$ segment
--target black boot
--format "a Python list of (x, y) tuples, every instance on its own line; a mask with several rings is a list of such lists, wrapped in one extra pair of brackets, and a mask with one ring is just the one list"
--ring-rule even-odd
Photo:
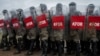
[(56, 55), (57, 54), (57, 50), (56, 41), (52, 41), (51, 46), (52, 51), (52, 55)]
[(66, 46), (67, 44), (67, 54), (70, 55), (71, 53), (71, 41), (69, 41), (71, 40), (67, 41)]
[(76, 44), (76, 56), (80, 56), (80, 43), (78, 41)]
[(97, 54), (100, 55), (100, 39), (97, 44)]
[(39, 51), (41, 50), (39, 38), (39, 36), (40, 38), (39, 33), (37, 33), (36, 40), (36, 44), (35, 48), (38, 52)]
[(9, 51), (10, 50), (9, 43), (7, 39), (7, 36), (4, 36), (2, 40), (3, 40), (3, 51)]
[(48, 41), (46, 40), (44, 40), (41, 42), (42, 46), (42, 56), (47, 56), (47, 52), (48, 46)]
[(90, 56), (91, 52), (90, 47), (90, 42), (88, 41), (86, 41), (85, 46), (85, 54), (86, 56)]
[(16, 51), (15, 50), (14, 54), (20, 54), (21, 52), (20, 46), (21, 45), (17, 44)]
[(20, 37), (17, 41), (17, 45), (16, 49), (17, 49), (15, 53), (13, 54), (20, 54), (21, 52), (21, 46), (22, 44), (21, 43), (22, 39)]
[(97, 56), (97, 42), (93, 42), (92, 40), (92, 50), (91, 54), (93, 55), (90, 56)]
[(62, 41), (57, 41), (57, 44), (58, 56), (62, 56), (63, 48), (63, 46)]
[(27, 53), (27, 55), (32, 55), (33, 53), (33, 47), (35, 46), (34, 43), (35, 45), (35, 40), (31, 40), (31, 43), (29, 49)]

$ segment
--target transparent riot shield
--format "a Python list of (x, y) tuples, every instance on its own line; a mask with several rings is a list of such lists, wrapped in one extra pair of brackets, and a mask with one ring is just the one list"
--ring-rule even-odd
[[(52, 7), (50, 12), (52, 24), (51, 28), (52, 26), (52, 32), (51, 30), (52, 34), (50, 35), (52, 35), (51, 39), (52, 43), (53, 41), (52, 46), (54, 46), (53, 48), (54, 50), (52, 51), (58, 50), (55, 48), (58, 48), (59, 52), (58, 51), (58, 55), (62, 55), (64, 44), (63, 46), (64, 42), (64, 34), (65, 26), (65, 22), (66, 16), (65, 18), (66, 13), (67, 9), (66, 11), (66, 6), (63, 5), (59, 3), (55, 6), (57, 7)], [(59, 45), (55, 46), (57, 43), (58, 44), (60, 45), (58, 46)], [(66, 38), (66, 37), (65, 36), (65, 38)], [(56, 43), (56, 41), (57, 41), (57, 42)], [(55, 43), (56, 44), (54, 44), (54, 43)], [(61, 51), (61, 49), (62, 49), (62, 50)]]
[(48, 20), (47, 16), (48, 18), (47, 13), (47, 6), (44, 4), (40, 4), (39, 8), (36, 9), (36, 14), (37, 16), (36, 17), (37, 25), (40, 31), (39, 33), (40, 37), (41, 45), (42, 51), (42, 55), (46, 55), (45, 56), (47, 55), (48, 43), (48, 36), (49, 38), (48, 29), (48, 25), (49, 27)]
[[(97, 54), (99, 54), (100, 52), (100, 47), (99, 49), (100, 45), (99, 42), (100, 44), (100, 30), (97, 30), (97, 34), (96, 32), (98, 40), (97, 47)], [(100, 17), (100, 5), (95, 12), (95, 15), (99, 17)], [(99, 19), (98, 20), (99, 22)]]
[(11, 29), (10, 19), (9, 14), (7, 10), (3, 10), (3, 12), (2, 12), (4, 16), (5, 23), (5, 27), (4, 30), (7, 35), (4, 36), (5, 41), (4, 39), (5, 45), (4, 43), (5, 47), (4, 50), (8, 50), (9, 49), (10, 51), (10, 47), (13, 43), (13, 39), (14, 35), (13, 33), (13, 29)]
[(36, 38), (36, 28), (34, 27), (36, 27), (35, 23), (36, 23), (34, 19), (36, 18), (33, 16), (35, 12), (35, 8), (33, 7), (32, 9), (32, 7), (26, 11), (25, 12), (24, 14), (25, 16), (24, 22), (26, 30), (27, 30), (27, 38), (30, 42), (31, 40), (30, 44), (27, 54), (28, 55), (32, 55), (33, 49), (32, 51), (33, 47), (35, 47), (36, 41), (35, 42)]
[[(94, 12), (95, 6), (93, 4), (89, 4), (86, 9), (86, 14), (85, 25), (84, 36), (83, 34), (84, 44), (83, 42), (84, 46), (83, 44), (84, 48), (84, 51), (86, 55), (89, 55), (94, 54), (95, 56), (94, 52), (95, 54), (97, 50), (95, 48), (95, 53), (92, 48), (93, 46), (93, 42), (90, 42), (94, 40), (91, 40), (93, 36), (91, 35), (89, 35), (89, 33), (88, 28), (89, 30), (88, 26), (89, 22), (89, 18), (90, 16), (94, 16)], [(96, 29), (94, 27), (95, 30), (94, 31), (95, 33), (94, 33), (90, 30), (91, 33), (93, 33), (96, 39), (95, 39), (96, 41), (97, 37), (95, 35), (96, 31)], [(93, 50), (93, 54), (92, 52)], [(85, 43), (86, 43), (86, 44), (85, 45)], [(96, 44), (96, 43), (95, 42), (95, 44)], [(90, 53), (90, 51), (91, 51), (91, 52)]]
[(10, 16), (8, 10), (5, 14), (4, 12), (5, 22), (8, 33), (8, 36), (7, 36), (10, 47), (11, 46), (15, 43), (12, 42), (14, 42), (15, 36), (14, 29), (12, 27)]
[(11, 11), (12, 20), (11, 18), (13, 28), (14, 28), (16, 34), (17, 46), (17, 52), (16, 50), (15, 54), (19, 54), (24, 48), (25, 47), (24, 40), (23, 40), (25, 37), (26, 31), (24, 25), (24, 21), (23, 23), (24, 17), (23, 10), (22, 9), (18, 9), (16, 12), (15, 10)]
[[(68, 48), (67, 49), (68, 54), (73, 54), (74, 53), (76, 54), (76, 56), (80, 56), (80, 47), (81, 45), (80, 45), (80, 40), (81, 40), (83, 34), (82, 34), (82, 29), (73, 29), (73, 27), (71, 28), (71, 25), (74, 26), (72, 24), (73, 19), (72, 18), (73, 18), (73, 16), (77, 17), (77, 18), (80, 18), (83, 19), (84, 17), (81, 18), (81, 14), (80, 11), (77, 11), (77, 6), (75, 2), (72, 2), (69, 5), (68, 21), (67, 22), (69, 23), (67, 25), (68, 25), (68, 41), (67, 41), (67, 46)], [(75, 23), (76, 25), (77, 23)], [(74, 45), (75, 47), (73, 47)], [(78, 22), (78, 21), (75, 21)], [(79, 17), (78, 16), (79, 16)], [(80, 20), (79, 21), (80, 21)], [(74, 24), (74, 23), (73, 24)]]

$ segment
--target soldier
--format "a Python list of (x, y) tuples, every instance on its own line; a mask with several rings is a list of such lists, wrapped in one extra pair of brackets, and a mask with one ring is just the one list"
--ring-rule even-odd
[(55, 10), (56, 12), (55, 7), (52, 7), (49, 13), (50, 13), (50, 24), (49, 22), (50, 28), (51, 26), (49, 33), (50, 31), (50, 37), (51, 45), (51, 49), (52, 55), (56, 55), (57, 51), (57, 48), (55, 39), (53, 37), (53, 31), (51, 21), (52, 23), (52, 17), (55, 13), (54, 14)]
[[(70, 20), (71, 16), (80, 16), (82, 14), (80, 12), (76, 10), (76, 3), (75, 2), (71, 2), (69, 5), (69, 10), (67, 22), (69, 22), (65, 25), (68, 25), (67, 28), (66, 32), (67, 30), (67, 36), (68, 34), (67, 39), (68, 39), (67, 42), (67, 52), (68, 54), (72, 54), (75, 53), (75, 50), (76, 52), (81, 50), (79, 50), (80, 46), (80, 39), (81, 35), (80, 34), (82, 33), (81, 30), (76, 30), (70, 29)], [(77, 51), (76, 49), (77, 47), (78, 49)], [(75, 47), (76, 45), (76, 48)], [(77, 53), (76, 54), (77, 56)]]
[[(97, 34), (98, 40), (97, 47), (98, 51), (97, 49), (98, 53), (99, 55), (100, 53), (100, 47), (99, 49), (100, 45), (99, 42), (100, 44), (100, 30), (97, 30)], [(100, 8), (99, 6), (98, 10), (96, 10), (95, 14), (96, 16), (100, 16)]]
[[(43, 56), (47, 56), (47, 49), (48, 49), (48, 31), (47, 31), (48, 30), (48, 21), (47, 21), (48, 18), (47, 17), (46, 13), (47, 13), (47, 8), (45, 4), (40, 4), (40, 9), (37, 10), (36, 12), (37, 13), (37, 25), (38, 25), (39, 30), (40, 30), (39, 35), (40, 35), (41, 47), (42, 48), (42, 54)], [(44, 23), (45, 22), (45, 23)], [(43, 25), (44, 24), (44, 25)]]
[[(9, 44), (7, 36), (8, 36), (8, 30), (7, 32), (6, 22), (4, 23), (5, 25), (3, 29), (2, 28), (3, 31), (2, 42), (4, 46), (3, 48), (5, 48), (2, 50), (7, 51), (5, 50), (10, 50)], [(5, 21), (7, 21), (8, 17), (7, 19), (8, 14), (8, 11), (7, 10), (3, 10), (3, 14), (5, 17)]]
[[(90, 44), (91, 42), (90, 41), (94, 40), (92, 38), (88, 38), (90, 37), (92, 37), (94, 36), (89, 35), (88, 31), (88, 26), (87, 25), (88, 21), (88, 17), (91, 16), (95, 15), (93, 14), (95, 6), (93, 4), (89, 4), (87, 8), (86, 17), (85, 26), (86, 24), (85, 29), (84, 35), (85, 34), (83, 38), (82, 48), (83, 47), (82, 49), (85, 51), (83, 53), (86, 55), (90, 55), (91, 53)], [(95, 32), (94, 30), (93, 32)], [(88, 35), (90, 36), (88, 37), (88, 36)], [(92, 31), (91, 30), (91, 32), (92, 32)], [(95, 36), (95, 33), (94, 34)], [(96, 39), (96, 36), (95, 37)], [(91, 39), (92, 39), (93, 40), (91, 40)], [(93, 45), (92, 44), (92, 46), (93, 46)]]
[[(29, 25), (32, 26), (31, 28), (27, 28), (27, 32), (28, 30), (27, 34), (27, 38), (30, 42), (30, 45), (28, 50), (27, 55), (32, 55), (33, 49), (34, 46), (35, 48), (36, 40), (36, 25), (34, 26), (31, 25), (35, 24), (33, 23)], [(27, 15), (25, 16), (32, 17), (27, 19), (33, 19), (34, 20), (35, 19), (34, 15), (35, 11), (35, 7), (30, 7), (30, 12), (27, 12), (32, 15), (29, 16)], [(24, 23), (27, 24), (31, 22), (33, 21), (31, 21), (29, 22)], [(36, 23), (35, 20), (34, 22)], [(28, 27), (30, 26), (25, 26)]]
[(4, 16), (5, 16), (6, 21), (5, 21), (8, 33), (7, 39), (8, 37), (9, 46), (12, 46), (14, 44), (15, 46), (15, 42), (16, 38), (15, 40), (15, 34), (11, 24), (11, 20), (8, 14), (8, 11), (7, 11)]
[(51, 44), (50, 38), (51, 36), (50, 37), (51, 25), (51, 21), (50, 17), (49, 12), (47, 9), (47, 6), (44, 4), (40, 4), (41, 9), (42, 13), (46, 15), (48, 21), (48, 25), (49, 24), (47, 29), (48, 33), (48, 52), (50, 52)]
[[(63, 45), (64, 31), (64, 21), (63, 21), (65, 17), (64, 18), (63, 11), (63, 5), (60, 3), (59, 3), (55, 6), (57, 7), (52, 9), (54, 10), (51, 11), (52, 25), (52, 29), (51, 34), (52, 34), (51, 38), (53, 51), (54, 52), (58, 52), (58, 56), (62, 56), (63, 50)], [(57, 28), (59, 29), (54, 29), (56, 28), (55, 26), (56, 22), (53, 22), (54, 19), (55, 21), (61, 19), (61, 26), (58, 26)], [(58, 22), (57, 22), (58, 25), (60, 23)], [(59, 19), (55, 18), (58, 17)], [(60, 18), (60, 17), (61, 17), (62, 18)], [(53, 29), (53, 27), (54, 27), (54, 28)], [(56, 51), (56, 50), (57, 50), (58, 51)], [(56, 53), (54, 53), (54, 54), (55, 54)]]
[[(18, 22), (17, 27), (19, 28), (15, 28), (16, 36), (17, 44), (17, 48), (15, 49), (17, 49), (15, 53), (13, 54), (19, 54), (24, 48), (24, 40), (23, 39), (25, 38), (24, 34), (25, 36), (26, 32), (23, 22), (24, 17), (23, 12), (23, 10), (22, 9), (18, 9), (17, 12), (17, 13), (16, 15), (16, 11), (11, 11), (12, 19), (13, 20), (14, 19), (18, 20), (17, 24)], [(15, 25), (16, 27), (16, 25), (12, 23), (14, 28)], [(14, 21), (12, 21), (12, 22), (13, 22)]]
[[(8, 51), (9, 49), (8, 41), (7, 36), (8, 34), (5, 22), (4, 23), (5, 20), (3, 16), (4, 15), (0, 15), (1, 16), (3, 17), (0, 17), (0, 18), (4, 19), (2, 22), (3, 25), (0, 26), (2, 26), (1, 31), (1, 47), (2, 47), (4, 51)], [(3, 10), (3, 12), (6, 12), (6, 10)]]
[(33, 18), (35, 24), (36, 34), (36, 40), (35, 38), (36, 42), (36, 47), (35, 45), (36, 50), (40, 50), (40, 47), (39, 43), (40, 45), (39, 38), (39, 28), (37, 27), (36, 16), (36, 9), (34, 7), (30, 7), (30, 12)]

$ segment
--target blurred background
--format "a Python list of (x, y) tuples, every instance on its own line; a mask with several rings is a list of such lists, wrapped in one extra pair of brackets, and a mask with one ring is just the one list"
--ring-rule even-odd
[(69, 6), (67, 5), (71, 2), (76, 2), (77, 4), (77, 6), (78, 10), (85, 11), (83, 10), (87, 8), (85, 8), (88, 4), (92, 3), (96, 5), (97, 8), (100, 4), (100, 0), (0, 0), (0, 13), (1, 15), (1, 11), (4, 9), (8, 9), (9, 10), (21, 8), (24, 9), (29, 8), (31, 6), (35, 6), (35, 7), (39, 6), (40, 3), (43, 3), (47, 5), (49, 10), (53, 5), (54, 7), (57, 3), (61, 3), (67, 6)]

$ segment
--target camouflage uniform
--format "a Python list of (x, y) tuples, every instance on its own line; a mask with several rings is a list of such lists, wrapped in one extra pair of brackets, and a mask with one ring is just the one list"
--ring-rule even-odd
[(11, 22), (10, 21), (10, 17), (9, 19), (8, 11), (7, 10), (3, 10), (3, 14), (5, 18), (5, 28), (3, 29), (3, 33), (6, 35), (3, 35), (4, 47), (5, 45), (4, 50), (10, 49), (9, 45), (13, 43), (12, 41), (14, 40), (12, 39), (14, 36), (13, 31), (10, 24), (10, 28), (8, 30), (6, 22), (7, 21)]
[[(50, 38), (52, 42), (52, 45), (53, 55), (57, 54), (55, 52), (58, 52), (58, 56), (62, 56), (63, 51), (63, 47), (64, 33), (64, 29), (56, 30), (53, 29), (49, 32), (51, 32), (51, 37)], [(63, 10), (62, 12), (63, 8), (62, 6), (64, 6), (60, 3), (59, 3), (55, 6), (57, 7), (52, 9), (55, 9), (51, 11), (51, 17), (54, 16), (58, 16), (63, 15)], [(54, 15), (54, 13), (55, 13), (55, 14)], [(59, 51), (57, 51), (57, 50), (58, 50)]]
[[(97, 50), (99, 55), (100, 53), (100, 30), (97, 30), (96, 34), (97, 34), (98, 41), (97, 44)], [(95, 15), (98, 16), (100, 16), (100, 8), (99, 6), (98, 10), (95, 11)]]
[[(39, 38), (41, 43), (42, 53), (43, 56), (47, 56), (48, 43), (48, 26), (43, 28), (38, 28), (39, 30), (39, 37), (41, 38)], [(47, 21), (48, 20), (47, 13), (47, 6), (44, 4), (40, 4), (39, 11), (35, 12), (37, 13), (37, 17), (39, 15), (45, 14), (46, 16)]]
[[(69, 9), (70, 7), (69, 11), (70, 9), (68, 16), (68, 21), (66, 22), (69, 22), (65, 25), (69, 25), (67, 27), (67, 36), (68, 34), (67, 39), (67, 50), (68, 54), (72, 54), (76, 52), (76, 55), (79, 55), (80, 49), (79, 51), (80, 47), (80, 41), (82, 36), (80, 35), (82, 35), (82, 31), (80, 30), (76, 30), (70, 29), (70, 20), (71, 16), (80, 16), (82, 14), (78, 11), (76, 11), (76, 3), (72, 2), (69, 4)], [(78, 49), (77, 50), (77, 48), (78, 48)]]
[[(88, 20), (88, 16), (94, 16), (93, 12), (95, 7), (93, 4), (89, 4), (87, 8), (86, 19), (85, 24), (86, 22), (85, 26), (85, 30), (84, 33), (82, 46), (83, 48), (83, 53), (87, 55), (91, 55), (92, 54), (96, 55), (96, 44), (97, 40), (95, 27), (94, 29), (88, 29), (88, 24), (87, 26), (88, 23), (87, 18)], [(95, 46), (94, 44), (95, 42)], [(91, 49), (90, 47), (91, 45)], [(92, 32), (92, 30), (93, 30), (93, 31)], [(91, 34), (92, 34), (92, 35), (91, 36)], [(94, 51), (94, 49), (95, 49), (95, 50)], [(92, 52), (92, 53), (91, 54), (91, 52)]]
[(23, 10), (22, 9), (18, 9), (17, 12), (17, 13), (16, 15), (16, 11), (11, 11), (12, 17), (13, 18), (18, 18), (20, 26), (20, 28), (16, 29), (15, 30), (17, 43), (17, 48), (16, 46), (17, 50), (15, 53), (15, 54), (19, 54), (21, 51), (21, 49), (22, 51), (25, 47), (24, 43), (25, 45), (24, 40), (26, 32), (26, 30), (23, 23), (24, 15), (23, 14)]
[[(35, 23), (35, 27), (34, 28), (28, 29), (27, 38), (30, 42), (29, 44), (30, 44), (29, 48), (27, 53), (27, 55), (31, 55), (33, 50), (33, 47), (35, 47), (35, 44), (36, 44), (36, 23)], [(36, 20), (34, 19), (35, 17), (34, 17), (33, 13), (35, 13), (34, 9), (35, 10), (35, 8), (33, 7), (30, 8), (30, 12), (33, 18), (33, 20)], [(35, 21), (34, 22), (35, 22)]]

